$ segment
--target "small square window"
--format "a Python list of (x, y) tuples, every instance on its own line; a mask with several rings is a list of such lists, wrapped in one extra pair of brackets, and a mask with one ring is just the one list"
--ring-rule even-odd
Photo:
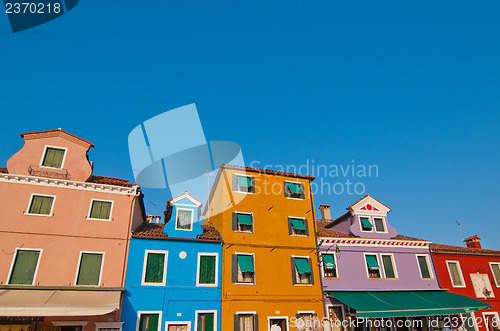
[(253, 232), (253, 214), (250, 213), (236, 212), (232, 214), (232, 231), (249, 232), (249, 233)]
[(163, 251), (146, 251), (145, 256), (145, 264), (143, 274), (143, 284), (148, 285), (162, 285), (165, 283), (166, 269), (166, 263), (167, 253)]
[(380, 271), (380, 267), (378, 262), (377, 255), (366, 254), (365, 256), (366, 264), (368, 272), (368, 277), (371, 279), (379, 279), (381, 278)]
[(284, 182), (284, 191), (285, 197), (288, 197), (298, 199), (305, 199), (304, 186), (302, 183), (294, 182)]
[(375, 231), (378, 232), (386, 232), (385, 223), (383, 218), (373, 218), (374, 223), (375, 227)]
[(63, 157), (64, 159), (65, 150), (51, 147), (46, 147), (45, 152), (41, 165), (45, 167), (48, 167), (60, 169), (62, 167)]
[(235, 317), (235, 322), (236, 326), (235, 330), (238, 331), (251, 331), (258, 330), (258, 321), (257, 314), (236, 314)]
[(294, 284), (313, 284), (312, 264), (310, 259), (306, 257), (292, 257), (292, 275)]
[(54, 196), (33, 195), (31, 199), (29, 208), (28, 209), (28, 214), (39, 215), (51, 215), (53, 203), (54, 201)]
[(233, 191), (239, 192), (250, 193), (255, 193), (255, 178), (250, 176), (243, 175), (233, 174)]
[(308, 234), (308, 227), (307, 220), (302, 218), (298, 218), (290, 217), (288, 218), (289, 234), (292, 235), (307, 236)]
[(369, 217), (360, 217), (361, 226), (361, 230), (364, 231), (370, 232), (373, 231), (373, 226), (371, 222)]
[(233, 254), (233, 283), (247, 283), (254, 284), (254, 275), (255, 271), (254, 266), (253, 255), (245, 254)]
[(209, 313), (208, 312), (206, 313), (197, 313), (197, 331), (213, 331), (216, 329), (215, 326), (215, 315), (213, 312)]
[(90, 213), (89, 218), (90, 219), (106, 220), (110, 220), (111, 210), (112, 206), (112, 202), (108, 201), (92, 200)]
[(40, 251), (36, 250), (25, 250), (17, 249), (14, 259), (14, 263), (11, 271), (8, 284), (17, 285), (33, 285), (40, 254)]
[(191, 230), (192, 228), (193, 216), (193, 212), (192, 210), (184, 209), (178, 209), (177, 212), (176, 229), (181, 230)]
[(139, 321), (138, 331), (158, 331), (159, 327), (159, 314), (140, 314)]

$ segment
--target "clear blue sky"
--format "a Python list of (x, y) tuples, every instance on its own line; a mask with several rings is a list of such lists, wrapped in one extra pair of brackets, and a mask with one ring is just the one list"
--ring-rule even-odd
[[(402, 234), (460, 246), (461, 238), (455, 221), (460, 219), (465, 236), (477, 234), (483, 238), (483, 247), (499, 249), (500, 154), (500, 1), (336, 1), (257, 0), (253, 1), (124, 1), (81, 1), (72, 11), (58, 19), (28, 31), (12, 34), (5, 14), (0, 13), (0, 57), (1, 165), (22, 146), (21, 132), (62, 128), (94, 143), (96, 147), (89, 152), (97, 174), (133, 179), (126, 140), (130, 131), (141, 122), (167, 110), (192, 103), (197, 105), (207, 140), (229, 140), (240, 144), (247, 164), (257, 160), (263, 165), (300, 165), (307, 162), (326, 165), (377, 164), (379, 177), (349, 179), (364, 184), (366, 191), (393, 209), (388, 219)], [(316, 194), (315, 204), (331, 204), (335, 216), (361, 196), (344, 194)], [(156, 203), (160, 214), (168, 197), (165, 193), (146, 190), (146, 201)], [(328, 183), (345, 182), (346, 178), (323, 178)]]

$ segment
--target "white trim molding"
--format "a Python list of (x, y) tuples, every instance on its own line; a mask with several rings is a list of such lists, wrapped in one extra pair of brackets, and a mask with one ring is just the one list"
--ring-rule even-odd
[[(161, 331), (162, 319), (162, 311), (137, 311), (137, 314), (136, 331), (139, 331), (139, 327), (140, 319), (141, 315), (159, 315), (158, 318), (158, 330), (156, 331)], [(154, 331), (152, 330), (147, 330), (150, 331)]]
[(9, 271), (8, 276), (6, 283), (10, 285), (10, 281), (17, 256), (18, 252), (21, 251), (36, 251), (40, 252), (38, 258), (33, 277), (32, 283), (30, 284), (13, 284), (11, 285), (27, 286), (31, 286), (35, 284), (35, 282), (39, 267), (43, 251), (43, 249), (33, 248), (29, 248), (21, 247), (19, 248), (15, 248), (15, 253), (12, 259), (11, 264)]
[[(445, 260), (446, 264), (449, 275), (451, 281), (452, 287), (461, 288), (467, 287), (466, 286), (465, 281), (459, 261), (453, 260)], [(455, 264), (457, 268), (457, 271), (459, 274), (460, 279), (462, 283), (463, 284), (459, 285), (454, 284), (453, 278), (451, 273), (450, 264)]]
[[(49, 145), (45, 145), (44, 148), (42, 155), (42, 156), (39, 163), (39, 167), (51, 169), (59, 169), (59, 170), (64, 168), (64, 165), (67, 154), (68, 148), (66, 147), (62, 147)], [(64, 152), (63, 158), (61, 162), (61, 166), (59, 168), (53, 167), (43, 166), (43, 161), (45, 158), (48, 147), (49, 148), (60, 150), (63, 150)]]
[[(215, 252), (198, 252), (197, 263), (196, 285), (198, 287), (217, 287), (218, 285), (218, 274), (219, 254)], [(200, 269), (200, 264), (201, 256), (215, 256), (215, 283), (213, 284), (201, 284), (199, 283)], [(255, 270), (255, 265), (254, 268)]]
[[(104, 221), (108, 222), (113, 220), (112, 216), (114, 204), (114, 201), (112, 200), (95, 199), (91, 199), (90, 205), (89, 208), (87, 215), (86, 220), (97, 221)], [(105, 219), (95, 218), (90, 218), (93, 204), (95, 201), (100, 202), (107, 202), (111, 203), (110, 211), (109, 214), (109, 218)]]
[[(74, 282), (75, 286), (82, 287), (100, 287), (101, 285), (102, 275), (105, 257), (105, 252), (87, 251), (80, 251), (79, 258), (77, 266), (77, 269)], [(80, 271), (81, 263), (81, 257), (82, 259), (83, 254), (89, 254), (102, 255), (101, 264), (99, 273), (99, 277), (98, 284), (96, 285), (77, 285), (78, 277)]]
[[(53, 214), (53, 210), (55, 203), (56, 199), (56, 195), (42, 194), (36, 193), (32, 193), (29, 200), (28, 206), (25, 212), (24, 211), (24, 215), (34, 216), (51, 217), (55, 214)], [(44, 197), (51, 197), (53, 198), (50, 211), (49, 214), (43, 214), (29, 213), (33, 199), (35, 196)]]
[[(217, 330), (218, 323), (217, 316), (217, 310), (195, 310), (195, 326), (194, 330), (198, 330), (198, 314), (214, 313), (214, 323), (213, 330)], [(168, 331), (168, 329), (165, 330)]]

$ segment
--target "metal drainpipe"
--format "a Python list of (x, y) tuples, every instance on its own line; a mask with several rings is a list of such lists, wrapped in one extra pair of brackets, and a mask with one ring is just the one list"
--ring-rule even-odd
[(318, 236), (316, 224), (315, 210), (314, 206), (312, 190), (312, 181), (313, 180), (309, 179), (309, 190), (311, 198), (310, 200), (311, 202), (311, 208), (313, 219), (314, 233), (314, 237), (317, 256), (317, 262), (320, 282), (321, 290), (321, 299), (324, 313), (324, 317), (328, 317), (326, 309), (324, 300), (323, 285), (323, 280), (321, 276), (321, 271), (320, 267), (321, 263), (320, 263), (318, 242), (317, 238)]

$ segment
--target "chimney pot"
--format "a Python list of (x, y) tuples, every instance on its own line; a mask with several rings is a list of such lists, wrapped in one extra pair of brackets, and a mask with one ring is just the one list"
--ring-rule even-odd
[(482, 249), (481, 243), (480, 242), (481, 238), (476, 235), (473, 236), (465, 239), (464, 238), (464, 243), (465, 241), (467, 247), (472, 248), (477, 248)]
[(331, 216), (330, 205), (325, 205), (323, 204), (319, 206), (319, 208), (321, 212), (321, 216), (322, 220), (331, 220)]

